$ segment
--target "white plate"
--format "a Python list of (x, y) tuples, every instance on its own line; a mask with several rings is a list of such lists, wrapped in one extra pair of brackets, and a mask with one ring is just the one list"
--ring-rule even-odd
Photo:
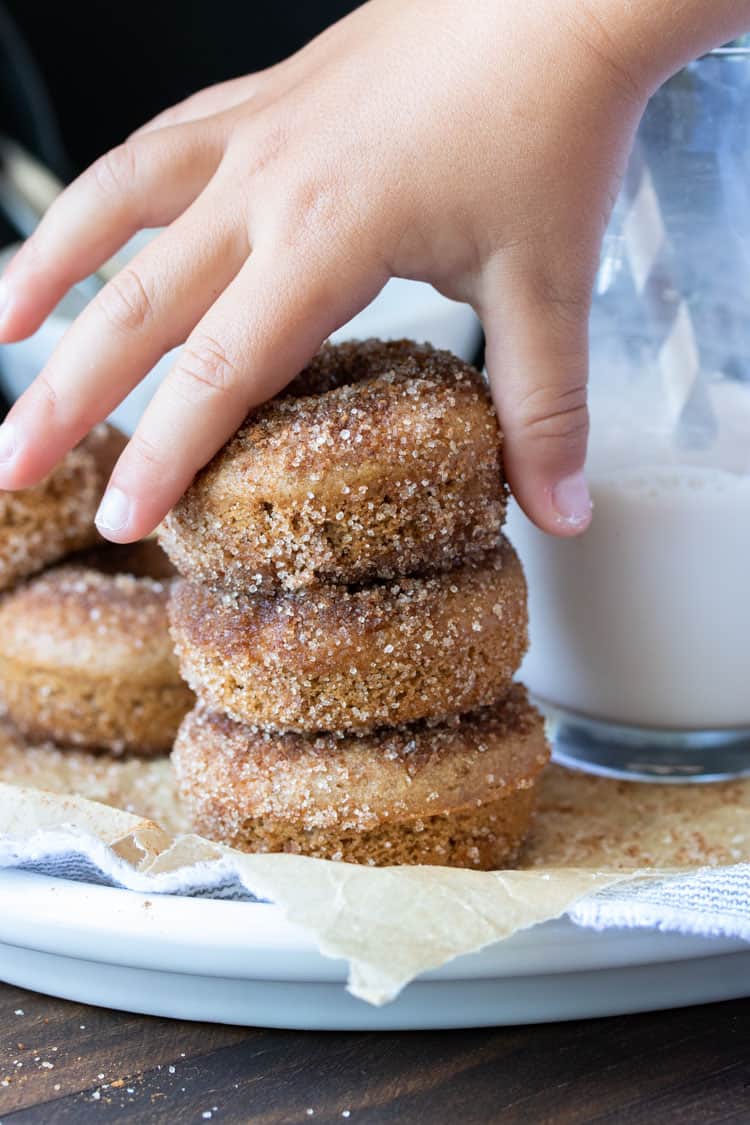
[(750, 946), (738, 940), (701, 938), (644, 930), (589, 931), (562, 920), (541, 925), (421, 976), (391, 1004), (376, 1009), (345, 992), (347, 968), (343, 961), (323, 958), (303, 931), (287, 922), (274, 905), (147, 895), (16, 871), (0, 871), (0, 978), (9, 983), (77, 1001), (153, 1015), (271, 1027), (338, 1030), (449, 1028), (540, 1022), (609, 1015), (687, 1005), (750, 995)]
[[(429, 342), (440, 348), (445, 348), (468, 360), (473, 359), (480, 337), (479, 322), (470, 306), (445, 298), (428, 284), (401, 279), (391, 279), (370, 305), (330, 337), (335, 341), (373, 336), (392, 339), (406, 337)], [(85, 305), (85, 298), (77, 289), (68, 294), (35, 334), (26, 340), (0, 348), (0, 386), (10, 400), (18, 398), (42, 367), (74, 319)], [(179, 349), (174, 349), (164, 357), (111, 415), (112, 421), (127, 433), (132, 433), (146, 405), (177, 357)], [(13, 254), (14, 246), (0, 252), (0, 271)], [(133, 249), (137, 249), (146, 239), (142, 237), (134, 241)]]

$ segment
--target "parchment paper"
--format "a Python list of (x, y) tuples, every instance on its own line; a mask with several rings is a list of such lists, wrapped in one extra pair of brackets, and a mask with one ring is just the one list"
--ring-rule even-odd
[[(258, 897), (278, 903), (292, 921), (308, 930), (324, 955), (348, 959), (351, 968), (349, 988), (355, 995), (376, 1005), (389, 1001), (416, 975), (524, 929), (567, 912), (589, 924), (606, 925), (606, 907), (621, 924), (630, 924), (627, 903), (638, 898), (638, 887), (662, 888), (674, 884), (676, 868), (684, 873), (714, 867), (733, 872), (733, 894), (750, 885), (750, 834), (746, 830), (750, 808), (750, 781), (703, 786), (658, 786), (608, 781), (551, 766), (542, 783), (539, 812), (517, 870), (490, 873), (435, 867), (372, 868), (289, 855), (246, 855), (191, 835), (175, 793), (168, 761), (123, 761), (26, 744), (8, 724), (0, 722), (0, 865), (56, 870), (55, 862), (82, 856), (115, 884), (155, 893), (223, 893), (234, 882)], [(626, 888), (625, 905), (616, 897), (618, 884)], [(675, 928), (691, 928), (690, 921), (676, 919)]]

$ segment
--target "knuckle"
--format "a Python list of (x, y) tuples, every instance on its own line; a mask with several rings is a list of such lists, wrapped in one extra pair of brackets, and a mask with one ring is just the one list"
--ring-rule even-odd
[(351, 200), (345, 199), (339, 186), (326, 174), (313, 173), (300, 178), (285, 200), (279, 237), (292, 249), (299, 247), (301, 239), (311, 248), (320, 247), (323, 241), (330, 250), (342, 244), (342, 231), (361, 230), (353, 211)]
[(102, 155), (92, 166), (90, 173), (98, 189), (107, 196), (117, 196), (126, 194), (134, 187), (136, 179), (136, 164), (135, 145), (131, 142), (126, 142)]
[(237, 141), (237, 151), (242, 153), (242, 161), (240, 165), (232, 168), (233, 174), (238, 174), (249, 181), (261, 178), (265, 175), (274, 176), (279, 163), (289, 148), (288, 127), (282, 116), (275, 115), (268, 121), (262, 113), (248, 124), (243, 115), (230, 115), (230, 123), (228, 129), (228, 141)]
[(238, 386), (240, 379), (238, 365), (229, 357), (225, 348), (215, 339), (206, 335), (187, 341), (173, 374), (173, 384), (181, 395), (189, 401), (194, 402), (210, 397), (231, 393)]
[(211, 87), (198, 91), (189, 95), (180, 102), (164, 111), (169, 118), (169, 124), (189, 118), (194, 114), (202, 111), (207, 102)]
[(525, 433), (535, 439), (552, 440), (575, 443), (588, 436), (589, 421), (585, 383), (569, 387), (539, 387), (528, 393), (520, 405), (520, 420)]
[(332, 183), (317, 177), (310, 177), (301, 182), (291, 198), (297, 218), (303, 228), (310, 230), (316, 228), (330, 229), (330, 222), (337, 216), (339, 209), (339, 194)]
[(166, 465), (166, 458), (164, 452), (142, 433), (136, 430), (130, 440), (128, 450), (129, 458), (131, 457), (142, 464), (147, 465), (150, 469), (162, 472)]
[(48, 412), (53, 411), (57, 408), (58, 402), (58, 394), (54, 387), (52, 382), (46, 371), (42, 371), (36, 377), (34, 381), (34, 390), (37, 401), (37, 407), (42, 407)]
[(189, 110), (191, 99), (190, 97), (183, 102), (165, 109), (153, 118), (150, 124), (153, 128), (168, 128), (181, 121), (183, 113)]
[(199, 91), (172, 105), (162, 111), (153, 118), (150, 123), (151, 127), (155, 129), (167, 129), (191, 120), (195, 115), (199, 114), (203, 106), (203, 100), (201, 96), (206, 91)]
[(100, 293), (98, 299), (99, 308), (110, 325), (120, 332), (127, 334), (140, 330), (153, 315), (153, 305), (144, 282), (134, 267), (128, 267), (115, 276)]
[(284, 141), (278, 135), (266, 138), (266, 144), (256, 154), (255, 164), (251, 172), (251, 177), (269, 180), (276, 177), (287, 184), (286, 192), (276, 195), (270, 217), (276, 238), (292, 245), (299, 245), (299, 238), (311, 236), (319, 240), (322, 233), (330, 238), (347, 218), (352, 205), (328, 168), (317, 159), (312, 159), (305, 165), (298, 160), (293, 162), (284, 148)]

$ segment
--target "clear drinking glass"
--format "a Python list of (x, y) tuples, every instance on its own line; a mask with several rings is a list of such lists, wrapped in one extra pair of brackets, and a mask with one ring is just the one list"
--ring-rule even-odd
[(591, 434), (588, 470), (594, 503), (593, 526), (578, 540), (559, 540), (539, 533), (515, 507), (508, 528), (524, 563), (530, 588), (531, 648), (520, 675), (551, 718), (556, 758), (586, 769), (622, 777), (674, 781), (710, 780), (750, 773), (750, 49), (739, 46), (712, 52), (675, 75), (649, 102), (605, 239), (591, 315)]

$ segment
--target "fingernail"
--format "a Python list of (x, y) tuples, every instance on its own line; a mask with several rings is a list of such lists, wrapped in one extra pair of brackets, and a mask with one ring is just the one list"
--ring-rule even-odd
[(110, 532), (117, 532), (125, 528), (129, 520), (131, 505), (130, 500), (124, 492), (116, 487), (112, 487), (107, 490), (102, 499), (95, 517), (95, 523), (100, 530)]
[(16, 430), (14, 425), (9, 422), (5, 422), (0, 427), (0, 463), (4, 464), (10, 462), (16, 454), (18, 445)]
[(560, 480), (552, 489), (552, 501), (560, 519), (570, 526), (584, 525), (589, 521), (592, 509), (592, 503), (586, 479), (584, 473), (579, 471)]

